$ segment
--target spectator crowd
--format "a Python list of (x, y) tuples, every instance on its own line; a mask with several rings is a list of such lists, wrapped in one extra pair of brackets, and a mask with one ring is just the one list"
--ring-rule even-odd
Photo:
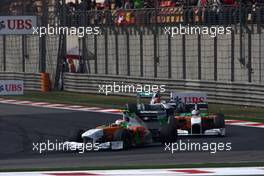
[[(70, 21), (73, 15), (78, 13), (85, 12), (93, 14), (86, 18), (93, 20), (98, 23), (106, 23), (127, 24), (154, 22), (162, 23), (167, 22), (202, 22), (214, 24), (233, 23), (251, 21), (257, 21), (257, 13), (258, 13), (262, 22), (264, 22), (264, 0), (79, 0), (75, 0), (75, 2), (68, 2), (66, 5), (67, 12)], [(80, 17), (75, 18), (75, 22), (80, 23), (80, 19), (84, 19)]]
[(193, 6), (202, 7), (209, 6), (213, 6), (216, 8), (223, 5), (235, 6), (239, 6), (241, 2), (242, 7), (243, 6), (263, 6), (264, 4), (264, 0), (98, 0), (75, 0), (75, 2), (71, 2), (67, 3), (67, 8), (69, 12), (79, 11), (100, 10), (106, 10), (127, 9), (134, 9), (151, 8), (170, 7), (174, 7), (181, 6), (188, 7)]

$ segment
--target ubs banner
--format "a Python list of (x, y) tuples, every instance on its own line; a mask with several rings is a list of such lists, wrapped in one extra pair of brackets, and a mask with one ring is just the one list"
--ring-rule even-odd
[(19, 80), (0, 80), (0, 95), (23, 95), (24, 89), (24, 85), (23, 81)]
[(200, 103), (207, 102), (207, 95), (206, 93), (198, 92), (172, 92), (171, 95), (171, 99), (178, 100), (184, 103)]
[(12, 34), (33, 34), (33, 26), (36, 27), (37, 27), (37, 20), (36, 16), (0, 16), (0, 35), (3, 34), (9, 35)]

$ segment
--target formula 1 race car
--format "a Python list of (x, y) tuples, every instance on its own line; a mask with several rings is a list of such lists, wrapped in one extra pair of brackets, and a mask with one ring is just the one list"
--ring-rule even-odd
[[(88, 143), (97, 143), (99, 149), (110, 149), (114, 150), (123, 149), (128, 149), (132, 147), (142, 146), (147, 145), (153, 143), (156, 139), (143, 121), (136, 115), (132, 113), (129, 113), (125, 110), (123, 114), (123, 119), (119, 119), (114, 123), (108, 125), (104, 125), (82, 132), (80, 135), (83, 141), (75, 142), (66, 142), (66, 145), (73, 146), (80, 145)], [(159, 141), (163, 143), (168, 142), (176, 142), (177, 138), (177, 131), (176, 127), (172, 128), (172, 125), (168, 124), (164, 124), (160, 130)], [(174, 126), (175, 122), (173, 125)]]
[(179, 112), (177, 112), (175, 116), (179, 135), (208, 135), (225, 136), (226, 132), (225, 127), (225, 123), (224, 116), (222, 113), (218, 113), (209, 115), (208, 110), (207, 95), (206, 93), (196, 92), (172, 92), (171, 95), (171, 99), (182, 103), (183, 111)]
[(199, 104), (187, 104), (185, 105), (186, 111), (185, 113), (180, 113), (174, 118), (178, 119), (176, 121), (179, 135), (212, 135), (225, 136), (226, 132), (225, 128), (225, 124), (224, 115), (221, 113), (214, 114), (212, 115), (208, 115), (207, 109), (208, 107), (207, 103), (203, 103)]
[[(161, 137), (161, 133), (163, 133), (162, 128), (166, 126), (166, 128), (171, 129), (168, 131), (171, 131), (172, 135), (166, 135), (171, 139), (166, 139), (168, 141), (173, 141), (174, 136), (177, 136), (177, 132), (173, 132), (176, 127), (176, 119), (174, 118), (175, 110), (175, 103), (171, 104), (165, 102), (160, 100), (160, 92), (151, 93), (147, 93), (143, 92), (137, 94), (137, 104), (127, 104), (125, 108), (128, 112), (133, 113), (135, 113), (137, 117), (143, 121), (152, 134), (153, 138), (158, 141), (160, 141), (165, 140)], [(142, 98), (149, 98), (151, 97), (150, 103), (143, 103), (139, 100)]]

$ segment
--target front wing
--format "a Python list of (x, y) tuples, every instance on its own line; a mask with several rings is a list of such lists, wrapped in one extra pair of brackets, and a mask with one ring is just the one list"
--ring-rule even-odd
[(187, 130), (178, 129), (177, 132), (178, 130), (178, 135), (181, 136), (204, 136), (202, 135), (207, 136), (225, 136), (226, 134), (226, 129), (224, 128), (213, 128), (215, 129), (210, 129), (206, 130), (202, 133), (198, 133), (197, 135), (197, 133), (193, 134)]
[[(95, 146), (94, 151), (99, 150), (104, 150), (108, 149), (115, 150), (120, 150), (124, 148), (123, 143), (123, 141), (113, 141), (109, 142), (97, 143), (96, 148)], [(78, 142), (71, 142), (67, 141), (63, 144), (65, 145), (69, 148), (71, 149), (80, 150), (84, 148), (84, 143)]]

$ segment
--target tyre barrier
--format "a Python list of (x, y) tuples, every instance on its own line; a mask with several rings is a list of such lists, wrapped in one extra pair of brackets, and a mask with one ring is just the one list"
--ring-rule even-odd
[(22, 80), (24, 83), (24, 90), (27, 91), (40, 91), (41, 89), (40, 73), (32, 73), (14, 72), (0, 72), (0, 80)]

